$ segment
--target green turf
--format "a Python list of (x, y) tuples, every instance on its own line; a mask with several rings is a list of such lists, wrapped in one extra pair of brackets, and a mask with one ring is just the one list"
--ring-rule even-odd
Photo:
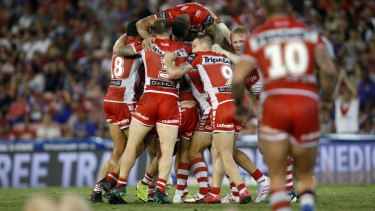
[[(269, 204), (265, 203), (256, 204), (252, 203), (245, 205), (240, 205), (232, 204), (228, 205), (222, 204), (218, 205), (194, 204), (178, 204), (162, 205), (154, 203), (145, 204), (138, 200), (135, 194), (135, 188), (130, 186), (127, 190), (127, 195), (123, 198), (129, 203), (125, 205), (110, 205), (107, 203), (100, 203), (92, 204), (89, 199), (92, 188), (70, 188), (53, 187), (49, 188), (39, 188), (17, 189), (0, 189), (0, 210), (4, 211), (15, 210), (22, 210), (26, 200), (31, 197), (37, 194), (44, 194), (49, 196), (57, 201), (66, 193), (73, 193), (81, 196), (88, 201), (94, 210), (108, 210), (112, 211), (121, 210), (151, 210), (155, 211), (162, 210), (189, 210), (193, 211), (206, 210), (270, 210)], [(317, 210), (325, 210), (329, 211), (334, 210), (375, 210), (375, 185), (320, 185), (318, 189), (318, 195)], [(256, 196), (255, 187), (249, 187), (254, 200)], [(224, 187), (221, 192), (223, 197), (229, 191), (229, 187)], [(198, 188), (189, 188), (190, 193), (195, 193)], [(169, 197), (171, 201), (175, 190), (173, 188)], [(293, 204), (293, 210), (298, 210), (298, 204)]]

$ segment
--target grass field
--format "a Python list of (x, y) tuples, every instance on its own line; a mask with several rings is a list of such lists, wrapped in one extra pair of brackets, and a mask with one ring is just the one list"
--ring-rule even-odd
[[(270, 210), (269, 204), (263, 202), (259, 204), (250, 203), (246, 205), (242, 205), (232, 204), (228, 205), (224, 204), (217, 205), (195, 204), (176, 204), (164, 205), (153, 203), (145, 204), (138, 200), (135, 194), (135, 188), (130, 186), (127, 190), (127, 195), (123, 198), (129, 203), (124, 205), (110, 205), (107, 203), (102, 203), (92, 204), (89, 200), (92, 188), (70, 188), (53, 187), (49, 188), (8, 189), (0, 188), (0, 211), (22, 210), (25, 203), (29, 198), (37, 194), (42, 194), (47, 195), (58, 201), (65, 193), (72, 193), (81, 196), (89, 202), (93, 209), (98, 211), (107, 210), (113, 211), (122, 210), (151, 210), (155, 211), (162, 210), (188, 210), (192, 211), (209, 210), (232, 210)], [(318, 189), (318, 200), (316, 210), (324, 210), (328, 211), (337, 210), (375, 210), (375, 185), (320, 185)], [(256, 196), (255, 187), (249, 187), (254, 200)], [(221, 192), (222, 196), (229, 192), (229, 188), (224, 187)], [(194, 193), (197, 192), (197, 188), (189, 188), (190, 193)], [(298, 204), (293, 204), (293, 210), (298, 210)], [(174, 189), (173, 187), (169, 198), (172, 200)]]

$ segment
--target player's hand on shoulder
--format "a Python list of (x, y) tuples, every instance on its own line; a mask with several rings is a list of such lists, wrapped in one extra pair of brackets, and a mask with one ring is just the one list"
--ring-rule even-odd
[(224, 54), (222, 53), (223, 51), (223, 50), (221, 46), (217, 44), (214, 44), (212, 47), (212, 51), (218, 54)]
[(174, 61), (176, 59), (177, 55), (173, 52), (167, 51), (166, 53), (165, 51), (164, 59), (170, 61)]
[(152, 45), (156, 38), (155, 38), (151, 36), (143, 40), (142, 45), (144, 49), (144, 50), (148, 51), (152, 50)]

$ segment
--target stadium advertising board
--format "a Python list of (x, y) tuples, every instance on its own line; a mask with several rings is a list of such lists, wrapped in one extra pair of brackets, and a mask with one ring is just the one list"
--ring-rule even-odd
[[(109, 158), (111, 151), (108, 143), (97, 146), (95, 142), (87, 141), (92, 143), (78, 142), (73, 146), (71, 142), (63, 147), (52, 146), (51, 143), (46, 143), (47, 149), (43, 144), (36, 150), (31, 142), (23, 146), (10, 143), (4, 143), (0, 142), (0, 187), (4, 188), (11, 187), (36, 187), (59, 186), (65, 187), (72, 186), (80, 187), (85, 186), (93, 186), (98, 176), (100, 166)], [(371, 141), (354, 142), (338, 142), (322, 143), (319, 150), (319, 156), (316, 164), (315, 171), (316, 177), (320, 183), (329, 184), (335, 183), (339, 184), (346, 183), (375, 183), (375, 142)], [(147, 157), (144, 153), (137, 161), (128, 179), (128, 185), (135, 185), (139, 179), (143, 178), (147, 161)], [(267, 168), (263, 161), (262, 156), (256, 146), (250, 145), (246, 147), (242, 144), (240, 149), (247, 153), (261, 171), (267, 172)], [(209, 171), (212, 172), (212, 162), (207, 151), (206, 154)], [(241, 170), (244, 180), (248, 180), (249, 176), (245, 171)], [(57, 144), (64, 145), (63, 141)]]

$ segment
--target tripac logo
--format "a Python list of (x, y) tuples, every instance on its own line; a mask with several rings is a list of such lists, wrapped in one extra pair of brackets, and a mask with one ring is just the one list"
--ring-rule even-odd
[(157, 53), (163, 56), (164, 56), (165, 53), (157, 46), (155, 44), (152, 46), (152, 50)]
[(222, 57), (210, 56), (203, 56), (203, 64), (207, 64), (212, 63), (212, 64), (219, 63), (232, 64), (230, 60), (226, 58)]

